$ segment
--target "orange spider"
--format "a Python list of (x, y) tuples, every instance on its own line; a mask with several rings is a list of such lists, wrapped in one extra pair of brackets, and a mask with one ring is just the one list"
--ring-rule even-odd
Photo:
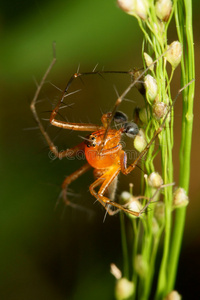
[[(60, 158), (75, 156), (77, 152), (81, 150), (84, 151), (87, 163), (66, 178), (62, 185), (62, 194), (64, 202), (68, 205), (76, 206), (67, 199), (67, 186), (91, 168), (94, 168), (94, 175), (96, 179), (89, 187), (90, 192), (105, 208), (108, 213), (112, 215), (122, 210), (135, 216), (139, 217), (149, 204), (151, 199), (140, 212), (135, 212), (120, 204), (114, 201), (114, 197), (118, 175), (120, 171), (124, 174), (129, 174), (136, 166), (145, 154), (163, 128), (167, 117), (173, 107), (170, 106), (160, 126), (155, 132), (153, 137), (142, 152), (139, 155), (134, 162), (132, 162), (127, 168), (127, 158), (126, 154), (122, 149), (120, 142), (122, 134), (126, 134), (130, 137), (134, 137), (138, 132), (138, 126), (134, 123), (128, 121), (125, 114), (117, 111), (117, 108), (124, 98), (134, 85), (139, 84), (139, 80), (149, 68), (144, 71), (134, 80), (117, 100), (114, 107), (113, 111), (103, 115), (101, 119), (102, 124), (101, 126), (93, 124), (79, 123), (74, 123), (63, 121), (56, 119), (57, 114), (67, 92), (69, 87), (74, 79), (79, 77), (93, 74), (118, 73), (127, 73), (134, 77), (134, 72), (96, 71), (85, 73), (75, 73), (70, 79), (57, 106), (53, 110), (50, 119), (50, 123), (56, 127), (78, 131), (87, 131), (92, 132), (82, 143), (70, 149), (59, 152), (43, 126), (37, 114), (35, 106), (39, 94), (48, 74), (56, 61), (55, 56), (52, 62), (41, 81), (41, 82), (37, 89), (31, 104), (31, 109), (42, 133), (46, 140), (50, 149), (56, 157)], [(110, 127), (112, 120), (122, 124), (121, 129), (110, 129)], [(106, 192), (111, 191), (108, 199)], [(99, 187), (98, 192), (94, 190)]]

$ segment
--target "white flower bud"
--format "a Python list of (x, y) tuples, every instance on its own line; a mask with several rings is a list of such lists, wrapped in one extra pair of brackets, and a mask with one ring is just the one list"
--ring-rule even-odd
[(180, 300), (183, 298), (181, 296), (178, 292), (174, 290), (175, 291), (171, 291), (164, 300)]
[(122, 273), (120, 269), (113, 263), (111, 263), (110, 267), (110, 271), (113, 276), (117, 279), (123, 278), (122, 277)]
[(145, 148), (147, 144), (147, 143), (144, 131), (143, 129), (140, 129), (138, 134), (135, 137), (133, 144), (134, 144), (134, 148), (139, 152), (142, 152)]
[(152, 77), (152, 76), (148, 74), (148, 75), (145, 76), (144, 81), (146, 92), (146, 94), (147, 100), (151, 102), (156, 98), (158, 90), (156, 79)]
[(146, 0), (118, 0), (118, 4), (120, 8), (129, 14), (140, 18), (144, 20), (147, 18), (148, 11), (149, 7), (148, 1)]
[(161, 20), (167, 22), (170, 16), (172, 8), (172, 1), (170, 0), (158, 0), (156, 3), (155, 8), (157, 17)]
[(125, 191), (121, 193), (120, 198), (120, 202), (124, 203), (128, 203), (130, 200), (132, 196), (129, 192)]
[(155, 119), (159, 120), (165, 116), (167, 112), (167, 105), (163, 102), (155, 102), (152, 107), (153, 113), (153, 115)]
[(163, 180), (159, 173), (156, 172), (152, 172), (148, 177), (148, 182), (149, 186), (151, 186), (153, 188), (158, 188), (163, 184)]
[(182, 188), (177, 188), (174, 193), (173, 196), (173, 207), (176, 208), (187, 206), (189, 202), (188, 196), (186, 195), (186, 191)]
[(135, 257), (134, 266), (136, 271), (139, 275), (140, 277), (144, 278), (146, 275), (148, 271), (148, 264), (146, 260), (145, 261), (142, 255), (138, 255)]
[(135, 10), (136, 15), (140, 17), (143, 21), (144, 20), (146, 19), (148, 14), (149, 6), (148, 0), (135, 0), (136, 5)]
[(115, 295), (117, 300), (121, 300), (126, 299), (132, 296), (134, 292), (135, 288), (134, 283), (129, 281), (129, 280), (125, 278), (120, 278), (122, 279), (117, 280), (115, 288)]
[(153, 63), (153, 59), (145, 52), (144, 53), (144, 57), (147, 68), (148, 67), (151, 65), (153, 66), (150, 67), (151, 72), (152, 70), (153, 72), (154, 66), (155, 65), (152, 65)]
[(135, 7), (135, 0), (118, 0), (117, 2), (119, 7), (126, 12), (129, 13), (132, 11), (134, 11)]
[[(127, 207), (129, 210), (136, 212), (140, 212), (142, 209), (142, 205), (137, 199), (137, 198), (132, 197)], [(129, 217), (132, 218), (137, 218), (137, 217), (131, 214), (129, 214)]]
[(179, 63), (180, 63), (182, 55), (182, 46), (180, 42), (179, 41), (175, 41), (168, 46), (167, 47), (167, 51), (165, 55), (165, 56), (167, 60), (172, 66), (174, 68), (176, 68)]
[[(120, 197), (120, 203), (125, 204), (127, 204), (126, 207), (128, 209), (135, 212), (140, 212), (142, 209), (142, 205), (138, 199), (130, 194), (130, 193), (125, 191), (123, 192), (122, 193)], [(129, 217), (135, 219), (133, 218), (137, 218), (137, 217), (129, 213), (128, 215)]]

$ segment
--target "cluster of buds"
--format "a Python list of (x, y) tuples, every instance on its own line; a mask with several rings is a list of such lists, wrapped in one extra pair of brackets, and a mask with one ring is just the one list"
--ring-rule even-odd
[[(171, 65), (174, 69), (178, 66), (181, 60), (182, 56), (182, 46), (180, 42), (179, 41), (175, 41), (168, 45), (167, 46), (165, 57), (166, 59)], [(151, 70), (152, 72), (154, 67), (153, 60), (145, 51), (144, 53), (144, 59), (147, 67)]]
[[(123, 191), (120, 197), (120, 202), (127, 205), (127, 208), (132, 211), (136, 212), (140, 212), (142, 209), (142, 205), (138, 199), (139, 198), (135, 197), (128, 192), (124, 191), (124, 193)], [(131, 214), (127, 215), (131, 218), (137, 218), (133, 215)]]
[[(142, 20), (146, 20), (148, 16), (149, 12), (149, 5), (148, 0), (118, 0), (118, 3), (119, 7), (127, 13), (136, 17), (138, 17), (142, 19)], [(171, 14), (172, 8), (172, 1), (170, 0), (158, 0), (155, 5), (154, 9), (157, 16), (161, 21), (167, 22)]]

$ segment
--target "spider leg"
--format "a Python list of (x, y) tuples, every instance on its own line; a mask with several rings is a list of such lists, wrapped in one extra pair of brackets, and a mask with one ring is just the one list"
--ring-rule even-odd
[[(56, 61), (55, 52), (55, 48), (54, 51), (54, 55), (53, 59), (51, 63), (47, 69), (39, 85), (38, 86), (30, 106), (31, 110), (41, 132), (54, 155), (60, 159), (64, 157), (69, 157), (73, 156), (78, 152), (76, 151), (83, 150), (84, 148), (84, 143), (82, 143), (75, 147), (64, 151), (58, 151), (57, 148), (48, 134), (45, 130), (45, 129), (39, 117), (36, 109), (36, 105), (38, 97), (47, 77), (54, 65)], [(52, 124), (58, 127), (65, 128), (73, 130), (88, 131), (92, 131), (101, 129), (102, 127), (97, 125), (87, 124), (79, 124), (75, 123), (72, 125), (73, 123), (69, 123), (62, 121), (57, 121), (57, 123), (53, 124), (52, 122)]]
[(175, 184), (176, 183), (168, 183), (170, 184), (166, 184), (159, 186), (161, 187), (158, 187), (154, 193), (151, 198), (149, 198), (147, 203), (146, 204), (142, 209), (140, 212), (140, 215), (144, 212), (149, 205), (149, 204), (155, 202), (153, 201), (156, 196), (160, 191), (160, 190), (169, 186), (171, 186)]
[(54, 155), (54, 156), (59, 158), (60, 159), (65, 158), (63, 157), (67, 157), (70, 158), (75, 156), (78, 152), (82, 151), (84, 154), (85, 143), (83, 142), (79, 144), (74, 147), (64, 150), (58, 151), (56, 146), (55, 146), (51, 140), (50, 139), (49, 147), (51, 151)]
[(76, 204), (70, 202), (67, 198), (67, 191), (68, 185), (72, 183), (74, 181), (79, 177), (89, 170), (92, 167), (87, 163), (80, 168), (74, 172), (70, 175), (66, 177), (62, 184), (62, 194), (63, 200), (65, 204), (74, 207), (76, 207)]
[(146, 145), (145, 149), (141, 152), (140, 153), (136, 159), (135, 159), (133, 163), (131, 163), (127, 168), (126, 163), (127, 162), (126, 153), (122, 150), (121, 149), (120, 158), (121, 170), (123, 174), (127, 175), (128, 174), (133, 170), (145, 155), (148, 151), (150, 147), (153, 143), (162, 130), (164, 126), (167, 116), (167, 114), (159, 128), (156, 130), (152, 138), (148, 144)]
[(97, 125), (93, 124), (81, 123), (75, 123), (67, 122), (56, 119), (56, 115), (57, 115), (60, 108), (60, 106), (64, 100), (66, 96), (66, 94), (72, 83), (75, 79), (80, 78), (80, 79), (84, 76), (92, 75), (97, 74), (101, 76), (103, 74), (127, 74), (132, 76), (134, 75), (134, 71), (91, 71), (93, 72), (76, 73), (72, 75), (68, 82), (64, 91), (59, 101), (54, 109), (51, 114), (50, 120), (51, 124), (57, 127), (74, 130), (81, 131), (96, 131), (101, 129), (104, 127)]
[[(153, 141), (152, 140), (148, 143), (146, 147), (141, 153), (143, 155), (139, 155), (137, 159), (127, 168), (127, 157), (126, 153), (122, 150), (121, 149), (120, 156), (120, 161), (121, 169), (122, 173), (126, 175), (130, 173), (136, 166), (137, 164), (145, 154), (148, 150), (152, 143), (155, 139), (157, 135), (155, 132), (155, 137)], [(153, 202), (153, 200), (157, 194), (158, 194), (161, 189), (169, 186), (174, 185), (174, 183), (170, 183), (168, 184), (162, 185), (156, 189), (156, 190), (150, 199), (147, 198), (142, 196), (136, 197), (139, 199), (148, 199), (148, 202), (146, 204), (141, 210), (138, 215), (139, 216), (144, 212), (149, 205), (149, 204)]]
[[(117, 203), (104, 196), (105, 193), (109, 187), (112, 182), (120, 172), (120, 168), (117, 164), (116, 166), (111, 168), (93, 183), (90, 185), (89, 190), (90, 188), (90, 193), (104, 206), (107, 211), (109, 215), (113, 215), (117, 213), (121, 210), (122, 210), (135, 216), (139, 216), (139, 213), (137, 212), (132, 211)], [(95, 188), (99, 186), (100, 185), (101, 185), (98, 192), (95, 191)], [(115, 211), (111, 210), (110, 206), (117, 208)]]

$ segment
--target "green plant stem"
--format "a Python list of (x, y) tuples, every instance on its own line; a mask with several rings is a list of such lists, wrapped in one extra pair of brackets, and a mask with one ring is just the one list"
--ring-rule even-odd
[(121, 233), (122, 250), (123, 256), (123, 274), (128, 280), (129, 278), (129, 266), (128, 253), (127, 244), (126, 233), (124, 217), (125, 217), (123, 213), (121, 211), (120, 213), (120, 217)]
[(161, 235), (163, 228), (160, 228), (159, 231), (154, 238), (153, 245), (153, 247), (151, 257), (149, 269), (149, 273), (148, 280), (146, 282), (146, 287), (144, 293), (144, 298), (146, 299), (150, 299), (148, 298), (151, 291), (151, 287), (155, 270), (155, 262), (158, 249), (158, 247)]
[[(137, 220), (135, 219), (133, 219), (132, 223), (134, 235), (133, 251), (132, 256), (133, 254), (132, 258), (133, 270), (132, 280), (134, 283), (136, 288), (137, 285), (138, 279), (137, 273), (135, 271), (135, 258), (137, 254), (138, 248), (139, 238), (140, 224), (137, 224)], [(135, 299), (136, 295), (134, 292), (133, 299)]]
[[(188, 88), (184, 90), (183, 95), (183, 108), (182, 131), (182, 141), (180, 155), (180, 178), (179, 185), (184, 188), (187, 193), (188, 193), (190, 175), (190, 167), (191, 145), (192, 138), (193, 118), (193, 109), (194, 87), (194, 82)], [(183, 29), (178, 31), (179, 37), (183, 44), (186, 55), (187, 60), (181, 64), (182, 70), (182, 84), (184, 85), (195, 77), (194, 58), (193, 40), (192, 19), (192, 0), (184, 0), (183, 3), (179, 3), (180, 1), (177, 2), (177, 8), (176, 27)], [(168, 282), (168, 292), (172, 290), (174, 287), (176, 277), (178, 262), (181, 246), (185, 222), (186, 208), (179, 208), (176, 213), (174, 229), (172, 238), (172, 242), (169, 260), (168, 274), (170, 274)], [(181, 15), (181, 16), (185, 16), (186, 24), (179, 22), (180, 18), (177, 17)]]

